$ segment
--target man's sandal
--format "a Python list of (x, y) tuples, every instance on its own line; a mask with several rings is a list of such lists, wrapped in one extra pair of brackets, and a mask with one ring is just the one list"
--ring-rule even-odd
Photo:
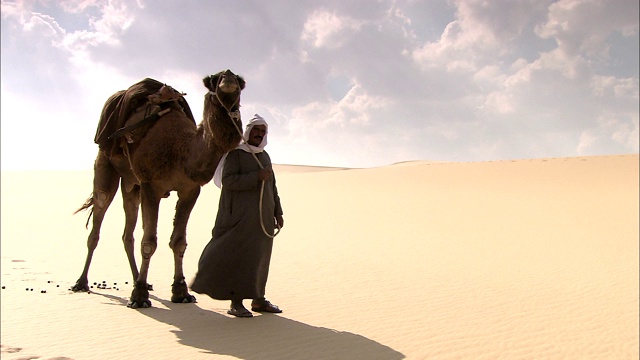
[(257, 312), (279, 313), (282, 313), (282, 310), (277, 306), (265, 299), (261, 300), (252, 302), (252, 311)]
[(250, 311), (243, 307), (241, 308), (239, 308), (233, 307), (226, 312), (230, 315), (232, 315), (238, 317), (242, 317), (246, 318), (254, 316), (253, 315)]

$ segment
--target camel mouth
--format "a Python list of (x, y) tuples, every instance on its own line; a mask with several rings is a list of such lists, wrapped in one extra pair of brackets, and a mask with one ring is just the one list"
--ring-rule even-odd
[(232, 93), (236, 92), (238, 88), (237, 84), (228, 83), (224, 83), (224, 82), (219, 85), (219, 88), (222, 92), (227, 93)]
[(220, 82), (218, 86), (221, 91), (225, 93), (233, 93), (235, 92), (239, 89), (239, 85), (233, 74), (228, 69), (222, 76)]

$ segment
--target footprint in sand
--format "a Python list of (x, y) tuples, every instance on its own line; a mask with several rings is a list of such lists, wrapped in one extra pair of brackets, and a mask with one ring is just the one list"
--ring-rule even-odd
[(16, 353), (21, 351), (22, 349), (22, 348), (6, 346), (4, 345), (0, 345), (0, 353)]

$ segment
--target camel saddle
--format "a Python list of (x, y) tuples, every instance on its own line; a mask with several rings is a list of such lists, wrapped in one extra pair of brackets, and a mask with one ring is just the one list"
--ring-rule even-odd
[(194, 117), (183, 95), (172, 88), (156, 80), (150, 78), (146, 78), (126, 89), (116, 92), (105, 102), (94, 140), (101, 150), (106, 151), (112, 155), (122, 153), (120, 145), (122, 135), (129, 143), (139, 141), (158, 118), (164, 114), (163, 110), (168, 107), (168, 102), (176, 101), (186, 115), (196, 124)]

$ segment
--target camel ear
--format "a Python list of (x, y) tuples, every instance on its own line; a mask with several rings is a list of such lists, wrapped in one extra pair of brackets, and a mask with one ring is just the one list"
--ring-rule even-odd
[(241, 76), (237, 75), (236, 76), (237, 80), (239, 84), (241, 90), (243, 90), (245, 88), (245, 84), (246, 84), (244, 79)]
[(203, 80), (204, 86), (211, 91), (215, 91), (215, 87), (217, 83), (217, 75), (213, 75), (203, 78)]

